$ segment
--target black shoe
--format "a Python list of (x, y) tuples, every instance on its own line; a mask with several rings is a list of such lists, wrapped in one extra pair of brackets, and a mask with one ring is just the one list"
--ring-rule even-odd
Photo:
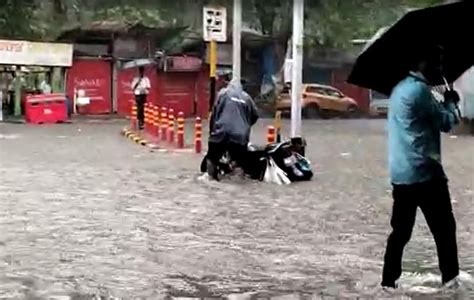
[(398, 289), (398, 284), (396, 282), (390, 283), (382, 282), (381, 286), (382, 286), (383, 289), (388, 291), (396, 289)]
[(219, 181), (218, 172), (219, 174), (218, 168), (216, 165), (209, 160), (207, 160), (207, 172), (210, 178), (214, 180)]

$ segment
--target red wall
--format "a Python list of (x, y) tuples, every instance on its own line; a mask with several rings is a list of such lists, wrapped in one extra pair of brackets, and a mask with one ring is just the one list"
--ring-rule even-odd
[(197, 84), (198, 72), (160, 72), (158, 75), (157, 86), (159, 95), (158, 100), (159, 105), (171, 108), (177, 113), (181, 111), (186, 117), (190, 117), (194, 115), (196, 109), (197, 95)]
[(360, 111), (367, 113), (369, 112), (370, 102), (370, 94), (369, 90), (347, 83), (347, 79), (349, 75), (350, 71), (346, 70), (335, 70), (332, 75), (332, 85), (337, 88), (341, 90), (344, 94), (354, 99), (358, 103)]
[(73, 100), (75, 89), (85, 91), (85, 96), (90, 98), (90, 104), (79, 108), (79, 113), (88, 114), (106, 114), (112, 112), (111, 85), (111, 80), (112, 64), (110, 60), (96, 59), (75, 59), (72, 66), (69, 70), (67, 75), (66, 92), (69, 98)]
[[(156, 66), (145, 67), (145, 74), (150, 80), (152, 88), (148, 97), (149, 102), (159, 106), (163, 106), (174, 109), (176, 113), (182, 111), (187, 118), (196, 116), (207, 117), (209, 109), (209, 78), (207, 70), (204, 66), (200, 72), (167, 72), (157, 71)], [(75, 88), (85, 90), (86, 97), (90, 97), (91, 101), (89, 105), (80, 108), (79, 113), (88, 114), (103, 114), (112, 113), (112, 74), (112, 61), (108, 60), (79, 58), (74, 60), (73, 65), (68, 72), (66, 91), (68, 96), (73, 100)], [(137, 73), (137, 68), (123, 70), (119, 70), (117, 76), (117, 113), (122, 116), (129, 116), (134, 97), (130, 84)]]

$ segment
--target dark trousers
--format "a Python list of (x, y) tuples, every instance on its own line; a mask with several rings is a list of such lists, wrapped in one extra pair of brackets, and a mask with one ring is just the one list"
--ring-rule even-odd
[(140, 130), (141, 129), (142, 129), (144, 125), (144, 117), (145, 119), (144, 110), (144, 106), (146, 102), (147, 98), (147, 95), (135, 95), (135, 99), (137, 108), (137, 118)]
[(393, 197), (394, 201), (391, 222), (393, 230), (388, 239), (384, 262), (382, 286), (393, 287), (401, 275), (402, 271), (402, 258), (405, 245), (409, 242), (415, 221), (418, 206), (423, 213), (435, 241), (437, 249), (439, 266), (442, 276), (443, 284), (456, 277), (459, 273), (459, 268), (456, 237), (456, 228), (447, 181), (446, 179), (435, 179), (427, 182), (410, 185), (394, 185), (393, 190)]
[(209, 142), (208, 147), (207, 158), (214, 166), (218, 166), (220, 160), (226, 152), (228, 152), (232, 160), (236, 162), (238, 166), (245, 170), (246, 170), (246, 165), (247, 145), (241, 145), (233, 143), (225, 143), (227, 142), (217, 143)]

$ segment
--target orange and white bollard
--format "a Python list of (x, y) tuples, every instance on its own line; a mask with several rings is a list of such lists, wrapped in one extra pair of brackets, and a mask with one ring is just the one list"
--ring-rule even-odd
[(174, 111), (173, 109), (169, 109), (168, 116), (168, 143), (170, 144), (174, 144), (175, 122)]
[(267, 142), (268, 144), (272, 144), (276, 142), (276, 131), (274, 126), (268, 126), (267, 131)]
[(136, 130), (137, 128), (137, 108), (136, 104), (132, 104), (131, 111), (130, 119), (131, 123), (131, 126), (130, 126), (132, 130)]
[(157, 106), (153, 106), (153, 129), (152, 134), (154, 137), (159, 138), (160, 125), (159, 120), (159, 113), (160, 115), (159, 107)]
[(200, 117), (197, 117), (195, 123), (195, 130), (194, 139), (195, 153), (200, 154), (202, 151), (202, 121)]
[(149, 124), (150, 120), (149, 119), (149, 104), (148, 102), (144, 104), (144, 128), (146, 132), (149, 132)]
[(179, 149), (183, 149), (185, 145), (185, 135), (184, 137), (185, 125), (184, 114), (183, 112), (179, 112), (178, 114), (177, 123), (177, 146)]
[(164, 107), (162, 107), (161, 110), (161, 140), (164, 142), (166, 142), (167, 138), (167, 134), (168, 124), (167, 119), (168, 121), (167, 113), (167, 109)]

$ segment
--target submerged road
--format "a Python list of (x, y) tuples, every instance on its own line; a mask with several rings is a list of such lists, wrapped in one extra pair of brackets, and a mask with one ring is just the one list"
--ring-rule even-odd
[[(378, 288), (391, 206), (390, 186), (387, 177), (384, 120), (329, 120), (306, 122), (304, 128), (309, 145), (308, 153), (316, 174), (313, 181), (285, 187), (234, 179), (216, 183), (201, 179), (197, 172), (201, 157), (191, 154), (154, 153), (129, 141), (118, 134), (124, 123), (115, 121), (98, 123), (81, 122), (67, 125), (39, 126), (0, 124), (0, 299), (95, 299), (101, 297), (163, 299), (175, 297), (235, 299), (320, 299), (326, 297), (349, 299), (357, 297), (395, 299), (432, 299), (436, 296), (460, 299), (474, 298), (474, 285), (467, 278), (462, 288), (455, 291), (440, 290), (435, 246), (421, 213), (405, 256), (405, 270), (400, 291), (390, 295)], [(463, 274), (474, 273), (474, 137), (444, 137), (444, 159), (450, 182), (458, 228), (459, 252)], [(263, 123), (254, 132), (255, 141), (263, 141), (265, 134)]]

